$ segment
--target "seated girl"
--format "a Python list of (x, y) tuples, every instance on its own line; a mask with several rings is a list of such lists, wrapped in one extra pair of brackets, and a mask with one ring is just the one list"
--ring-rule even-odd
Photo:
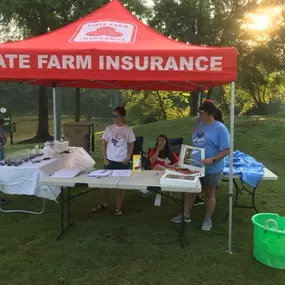
[(177, 156), (171, 149), (169, 144), (168, 139), (165, 135), (159, 135), (156, 142), (156, 146), (153, 148), (149, 149), (148, 153), (148, 157), (150, 165), (150, 169), (153, 170), (163, 170), (171, 166), (175, 166), (178, 162), (179, 161)]

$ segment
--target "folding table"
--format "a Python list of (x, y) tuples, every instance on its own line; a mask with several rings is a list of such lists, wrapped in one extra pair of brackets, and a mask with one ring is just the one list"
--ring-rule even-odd
[(64, 168), (85, 170), (94, 167), (95, 163), (93, 159), (83, 148), (77, 147), (70, 147), (67, 152), (62, 153), (55, 157), (45, 160), (41, 157), (34, 160), (39, 160), (38, 162), (34, 161), (29, 161), (17, 166), (0, 166), (0, 191), (9, 195), (25, 195), (38, 197), (43, 199), (43, 206), (41, 212), (35, 212), (23, 210), (10, 210), (2, 209), (0, 204), (0, 211), (6, 213), (15, 213), (17, 212), (33, 214), (43, 214), (45, 207), (45, 199), (55, 201), (60, 193), (60, 187), (49, 185), (40, 185), (40, 179), (45, 178), (57, 171)]
[(201, 193), (201, 184), (199, 178), (195, 188), (189, 188), (181, 186), (181, 187), (176, 186), (172, 187), (168, 186), (160, 186), (160, 179), (165, 172), (163, 171), (141, 171), (143, 172), (134, 173), (129, 177), (123, 177), (120, 181), (118, 185), (118, 189), (127, 189), (125, 190), (131, 189), (138, 190), (144, 192), (149, 191), (157, 193), (170, 199), (179, 204), (179, 200), (174, 198), (170, 195), (166, 194), (168, 192), (177, 192), (181, 193), (181, 228), (180, 235), (181, 239), (182, 247), (184, 247), (184, 193)]
[[(61, 178), (45, 177), (41, 179), (40, 184), (42, 185), (57, 186), (61, 187), (60, 199), (61, 205), (61, 232), (57, 239), (60, 239), (72, 224), (70, 218), (71, 210), (70, 201), (75, 198), (100, 188), (103, 189), (116, 189), (137, 190), (142, 192), (151, 191), (158, 193), (173, 200), (178, 203), (179, 201), (166, 193), (167, 192), (178, 192), (182, 193), (181, 214), (181, 229), (180, 233), (182, 246), (184, 246), (184, 193), (201, 193), (201, 185), (199, 179), (195, 188), (179, 187), (170, 187), (160, 186), (160, 179), (164, 173), (163, 171), (142, 171), (137, 173), (133, 172), (130, 177), (102, 177), (98, 178), (94, 177), (90, 177), (86, 174), (72, 178)], [(91, 189), (71, 195), (71, 189), (79, 186), (85, 186)], [(67, 201), (67, 224), (66, 226), (64, 220), (65, 216), (64, 202)], [(67, 193), (67, 199), (65, 200), (64, 192), (66, 187)]]
[[(278, 176), (268, 169), (269, 168), (264, 167), (264, 174), (261, 180), (256, 186), (257, 187), (252, 187), (251, 186), (252, 190), (241, 180), (241, 176), (236, 174), (233, 176), (234, 180), (235, 192), (235, 201), (233, 207), (236, 208), (253, 208), (258, 214), (258, 211), (255, 205), (255, 195), (257, 188), (261, 181), (274, 181), (278, 180)], [(251, 195), (252, 199), (251, 204), (253, 205), (249, 206), (243, 205), (239, 205), (238, 202), (239, 195), (242, 195), (242, 191), (245, 191)], [(228, 175), (224, 175), (223, 177), (223, 181), (229, 181), (229, 177)], [(238, 179), (240, 182), (241, 187), (238, 184)]]

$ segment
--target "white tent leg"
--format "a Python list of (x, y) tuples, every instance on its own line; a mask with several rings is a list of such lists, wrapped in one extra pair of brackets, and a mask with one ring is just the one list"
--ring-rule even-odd
[(231, 94), (230, 115), (230, 156), (229, 163), (230, 161), (229, 170), (229, 221), (228, 242), (228, 252), (232, 254), (232, 219), (233, 191), (233, 161), (234, 141), (234, 124), (235, 110), (234, 112), (235, 104), (235, 82), (231, 82)]
[(54, 85), (53, 90), (53, 108), (54, 126), (54, 139), (60, 141), (61, 137), (61, 122), (60, 105), (60, 99), (58, 94), (56, 94), (56, 89)]

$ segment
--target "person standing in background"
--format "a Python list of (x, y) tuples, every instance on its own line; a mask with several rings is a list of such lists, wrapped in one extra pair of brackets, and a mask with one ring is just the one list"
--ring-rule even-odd
[[(221, 121), (217, 121), (215, 118), (218, 109), (213, 102), (204, 102), (199, 109), (201, 123), (196, 128), (192, 135), (192, 145), (198, 147), (205, 149), (205, 158), (201, 162), (205, 167), (205, 176), (201, 178), (202, 189), (205, 199), (205, 216), (202, 224), (201, 229), (208, 232), (212, 227), (212, 220), (211, 218), (215, 208), (216, 203), (215, 192), (216, 194), (216, 189), (220, 184), (222, 180), (224, 166), (225, 166), (224, 158), (229, 154), (230, 144), (229, 132), (226, 127)], [(190, 213), (195, 200), (196, 194), (185, 193), (184, 222), (191, 222)], [(171, 219), (172, 222), (177, 223), (181, 223), (181, 214)]]
[[(126, 116), (126, 111), (124, 107), (118, 105), (113, 111), (112, 117), (114, 123), (106, 128), (102, 137), (102, 153), (104, 161), (104, 169), (109, 170), (115, 170), (130, 169), (131, 167), (130, 160), (132, 156), (134, 146), (135, 138), (132, 128), (124, 124), (124, 119)], [(125, 190), (119, 190), (117, 192), (117, 201), (115, 215), (118, 216), (122, 215), (122, 204)], [(93, 213), (99, 211), (106, 209), (108, 204), (108, 190), (104, 188), (101, 203), (97, 207), (93, 209)]]
[[(221, 109), (217, 108), (217, 110), (215, 114), (214, 113), (214, 118), (215, 120), (220, 122), (224, 124), (223, 115), (223, 113)], [(200, 194), (196, 194), (196, 198), (194, 203), (193, 206), (197, 206), (205, 204), (204, 203), (204, 198), (202, 193), (198, 193)], [(200, 116), (199, 115), (196, 117), (195, 122), (195, 126), (194, 131), (201, 122), (200, 120)], [(207, 99), (203, 102), (210, 102), (214, 104), (215, 104), (213, 100), (211, 99)], [(199, 108), (198, 110), (198, 114), (199, 114)]]

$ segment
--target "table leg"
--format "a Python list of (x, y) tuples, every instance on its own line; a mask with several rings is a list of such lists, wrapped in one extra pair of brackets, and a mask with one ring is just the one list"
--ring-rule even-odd
[[(234, 180), (234, 184), (236, 193), (235, 194), (235, 202), (233, 206), (233, 208), (250, 208), (254, 209), (258, 214), (258, 211), (255, 205), (255, 193), (258, 186), (258, 184), (254, 189), (253, 187), (253, 191), (251, 191), (247, 188), (245, 186), (242, 181), (241, 184), (241, 189), (238, 185), (235, 179)], [(242, 195), (242, 191), (246, 191), (248, 193), (252, 196), (252, 206), (243, 205), (239, 205), (238, 202), (238, 198), (241, 193)], [(227, 214), (224, 219), (225, 220), (228, 218), (229, 214)]]
[(68, 187), (67, 191), (68, 189), (68, 227), (70, 224), (70, 187)]
[(56, 240), (58, 241), (63, 235), (72, 225), (72, 223), (70, 223), (70, 199), (71, 201), (70, 192), (70, 188), (66, 189), (68, 190), (67, 210), (67, 225), (65, 228), (64, 219), (65, 215), (64, 208), (64, 202), (65, 204), (64, 195), (64, 187), (63, 189), (62, 187), (60, 196), (61, 204), (61, 232), (59, 236), (58, 236)]
[(143, 198), (144, 199), (146, 199), (152, 195), (153, 191), (150, 191), (150, 192), (144, 195)]
[(253, 190), (252, 197), (252, 205), (256, 212), (257, 214), (258, 212), (258, 211), (255, 205), (255, 192), (257, 187), (256, 186)]
[(61, 205), (61, 232), (59, 236), (58, 236), (56, 240), (58, 241), (60, 239), (64, 232), (64, 189), (62, 186), (60, 195)]
[(235, 192), (236, 196), (235, 194), (235, 201), (234, 206), (235, 208), (238, 204), (238, 197), (240, 193), (241, 195), (241, 191), (235, 179), (233, 179), (233, 181), (235, 188), (236, 194)]
[(70, 194), (70, 187), (68, 187), (68, 214), (67, 212), (68, 216), (67, 218), (68, 224), (68, 225), (66, 229), (67, 231), (67, 228), (71, 227), (71, 226), (75, 224), (73, 223), (71, 223), (71, 202), (72, 198)]
[(180, 233), (181, 243), (182, 248), (186, 247), (185, 246), (185, 242), (184, 237), (185, 230), (184, 213), (185, 196), (183, 195), (186, 193), (182, 193), (181, 202), (181, 229)]
[[(186, 193), (182, 193), (181, 204), (181, 221), (180, 226), (181, 224), (180, 231), (180, 235), (182, 248), (186, 247), (185, 246), (184, 239), (185, 226), (184, 217), (184, 209), (185, 199), (184, 194)], [(148, 185), (147, 190), (152, 192), (149, 193), (156, 193), (168, 198), (179, 204), (180, 204), (180, 200), (173, 197), (162, 192), (160, 187), (155, 187), (149, 186)]]

